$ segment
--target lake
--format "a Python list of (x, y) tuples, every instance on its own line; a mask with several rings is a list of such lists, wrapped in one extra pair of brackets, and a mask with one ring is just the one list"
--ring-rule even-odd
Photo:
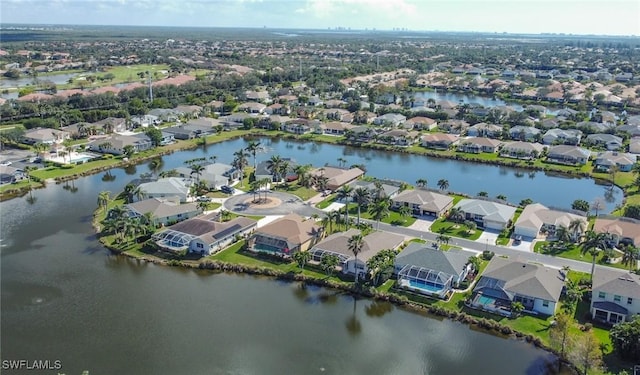
[(238, 275), (219, 274), (152, 265), (109, 254), (97, 241), (90, 224), (99, 190), (119, 191), (128, 180), (119, 176), (114, 182), (104, 183), (99, 174), (74, 180), (74, 190), (56, 184), (34, 191), (35, 203), (30, 205), (24, 197), (0, 203), (1, 285), (1, 342), (3, 359), (60, 360), (64, 374), (78, 374), (87, 369), (92, 374), (356, 374), (544, 374), (551, 355), (523, 342), (494, 336), (473, 330), (459, 323), (431, 318), (368, 300), (355, 300), (350, 296), (319, 288), (301, 288), (299, 284)]

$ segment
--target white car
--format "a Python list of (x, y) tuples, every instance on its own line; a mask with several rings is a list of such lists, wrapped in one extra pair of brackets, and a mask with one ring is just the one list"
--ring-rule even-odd
[(10, 161), (3, 161), (5, 162), (0, 162), (0, 166), (9, 166), (13, 163)]

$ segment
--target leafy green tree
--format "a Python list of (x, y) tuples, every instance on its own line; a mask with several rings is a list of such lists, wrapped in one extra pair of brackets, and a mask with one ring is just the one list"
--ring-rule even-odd
[(411, 216), (411, 210), (408, 206), (404, 205), (403, 205), (399, 208), (398, 212), (401, 217), (404, 218), (404, 222), (406, 222), (407, 218)]
[(384, 281), (384, 277), (388, 277), (392, 274), (396, 256), (396, 252), (390, 249), (386, 249), (379, 252), (367, 261), (367, 269), (369, 273), (371, 279), (374, 285), (379, 285), (381, 281), (379, 277), (383, 276), (382, 282)]
[(576, 340), (574, 347), (569, 356), (569, 357), (578, 367), (582, 367), (584, 375), (588, 374), (589, 370), (596, 369), (602, 364), (602, 351), (600, 347), (600, 344), (592, 331), (587, 331), (580, 340)]
[(149, 127), (145, 132), (145, 136), (146, 134), (150, 139), (153, 145), (156, 147), (160, 146), (161, 143), (163, 138), (161, 130), (153, 127)]
[(637, 363), (640, 362), (640, 315), (636, 315), (631, 321), (616, 324), (610, 331), (609, 333), (614, 350), (620, 357), (628, 361)]
[(555, 323), (549, 328), (549, 338), (551, 347), (559, 353), (559, 371), (561, 368), (562, 362), (567, 360), (567, 356), (571, 351), (574, 340), (574, 334), (572, 334), (573, 318), (568, 313), (560, 313), (555, 316), (554, 321)]
[(308, 251), (296, 251), (292, 256), (292, 257), (296, 262), (300, 268), (302, 271), (303, 269), (306, 264), (311, 258), (311, 253)]
[(589, 207), (590, 209), (589, 203), (585, 200), (577, 199), (579, 200), (574, 200), (571, 206), (572, 209), (577, 210), (583, 211), (585, 212), (589, 212)]
[(449, 183), (447, 179), (440, 179), (437, 183), (438, 188), (443, 191), (448, 189), (449, 187)]
[(427, 179), (423, 178), (421, 178), (416, 181), (416, 186), (420, 188), (424, 188), (426, 187), (428, 183)]
[(128, 158), (130, 158), (135, 152), (135, 148), (131, 145), (125, 145), (123, 148), (123, 155)]
[[(624, 216), (627, 217), (636, 219), (640, 219), (640, 205), (626, 205), (624, 211)], [(640, 180), (640, 177), (637, 178)]]
[(105, 214), (109, 203), (111, 200), (111, 192), (107, 191), (101, 191), (98, 196), (97, 203), (98, 201), (98, 206), (102, 207), (104, 212)]
[(320, 265), (321, 267), (329, 277), (332, 276), (335, 271), (336, 266), (338, 266), (340, 262), (339, 257), (333, 254), (327, 254), (322, 257)]
[(637, 264), (640, 257), (640, 249), (639, 249), (631, 244), (629, 244), (623, 248), (623, 254), (621, 263), (626, 266), (628, 266), (631, 271), (637, 268)]

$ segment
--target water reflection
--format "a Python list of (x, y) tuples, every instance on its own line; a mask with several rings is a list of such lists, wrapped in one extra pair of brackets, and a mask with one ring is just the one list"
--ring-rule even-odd
[(356, 313), (357, 301), (357, 297), (353, 295), (353, 311), (346, 321), (345, 326), (350, 336), (357, 336), (361, 333), (362, 329), (361, 323)]
[(390, 312), (394, 311), (394, 306), (390, 303), (386, 301), (374, 300), (365, 308), (365, 312), (367, 316), (372, 317), (381, 317)]
[(127, 165), (124, 169), (124, 172), (128, 175), (136, 175), (137, 171), (137, 169), (136, 165), (132, 164), (131, 165)]

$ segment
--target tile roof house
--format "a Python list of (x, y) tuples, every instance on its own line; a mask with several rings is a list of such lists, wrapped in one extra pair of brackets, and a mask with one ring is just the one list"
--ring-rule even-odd
[(178, 202), (173, 202), (169, 200), (157, 198), (151, 198), (132, 203), (126, 205), (131, 217), (140, 217), (150, 213), (151, 219), (155, 225), (169, 225), (173, 223), (185, 220), (199, 215), (201, 211), (195, 203), (189, 203), (181, 204)]
[(220, 215), (215, 214), (203, 215), (192, 218), (173, 225), (153, 235), (152, 240), (163, 249), (176, 252), (185, 250), (203, 255), (209, 255), (221, 250), (233, 242), (239, 236), (246, 235), (255, 229), (257, 225), (257, 221), (246, 217), (238, 217), (226, 222), (222, 222), (218, 221)]
[(334, 191), (346, 184), (357, 179), (363, 175), (364, 175), (364, 171), (358, 168), (349, 168), (351, 169), (343, 168), (331, 167), (327, 166), (327, 167), (318, 168), (310, 172), (310, 176), (316, 176), (321, 175), (328, 178), (327, 185), (327, 189)]
[(591, 134), (586, 137), (587, 142), (592, 145), (596, 145), (605, 147), (608, 151), (615, 151), (621, 149), (623, 144), (623, 138), (610, 134), (603, 133), (605, 134)]
[(316, 261), (320, 261), (324, 255), (331, 254), (336, 255), (340, 259), (343, 273), (356, 275), (356, 269), (359, 276), (367, 273), (366, 261), (381, 251), (387, 249), (396, 250), (404, 243), (404, 236), (385, 232), (373, 232), (363, 237), (363, 247), (358, 255), (357, 260), (348, 246), (349, 239), (354, 235), (362, 233), (358, 230), (353, 228), (345, 232), (334, 233), (322, 241), (318, 243), (311, 249), (312, 259)]
[(249, 250), (257, 252), (266, 252), (283, 256), (289, 256), (298, 251), (306, 251), (317, 243), (322, 238), (322, 227), (316, 223), (314, 219), (306, 219), (296, 214), (292, 213), (275, 220), (256, 230), (250, 238), (248, 242), (248, 246)]
[(451, 134), (460, 134), (465, 133), (470, 126), (470, 124), (463, 120), (449, 120), (438, 123), (438, 128)]
[(420, 243), (412, 242), (396, 256), (394, 270), (397, 275), (398, 284), (403, 288), (419, 293), (429, 295), (434, 295), (440, 298), (445, 298), (466, 278), (471, 268), (468, 258), (477, 256), (477, 254), (469, 251), (453, 249), (445, 252)]
[(143, 133), (132, 135), (127, 135), (113, 134), (109, 137), (93, 141), (88, 144), (88, 149), (95, 152), (119, 155), (124, 154), (125, 148), (127, 146), (132, 146), (136, 152), (147, 150), (152, 148), (153, 144), (150, 138)]
[(376, 117), (373, 121), (373, 125), (388, 126), (392, 126), (396, 127), (406, 121), (406, 116), (398, 113), (389, 113)]
[(55, 129), (45, 128), (37, 128), (25, 131), (23, 138), (23, 142), (29, 144), (35, 144), (40, 143), (47, 144), (62, 143), (65, 139), (69, 139), (72, 135), (68, 132)]
[(548, 151), (547, 160), (553, 162), (562, 164), (579, 165), (585, 165), (588, 161), (591, 155), (590, 151), (586, 149), (575, 146), (563, 145), (559, 145), (555, 146), (551, 146)]
[(553, 129), (550, 129), (543, 135), (542, 140), (545, 145), (557, 144), (578, 145), (580, 142), (583, 134), (580, 130), (572, 129), (562, 129), (557, 128)]
[(379, 135), (378, 139), (378, 143), (406, 147), (410, 146), (416, 142), (420, 133), (416, 131), (409, 131), (402, 129), (394, 129), (383, 133)]
[(497, 138), (501, 135), (502, 131), (502, 127), (498, 125), (493, 124), (489, 124), (482, 122), (469, 127), (467, 130), (467, 135), (473, 137), (482, 137)]
[(592, 289), (592, 294), (590, 308), (590, 312), (593, 320), (610, 324), (614, 324), (631, 320), (634, 315), (640, 315), (640, 275), (629, 272), (623, 272), (605, 267), (596, 267), (593, 274)]
[(616, 244), (621, 243), (628, 244), (632, 244), (637, 247), (640, 246), (640, 220), (636, 220), (631, 218), (622, 217), (616, 218), (597, 217), (594, 224), (593, 231), (597, 233), (608, 233), (612, 236), (613, 240)]
[(521, 159), (536, 159), (542, 152), (545, 148), (543, 144), (518, 141), (505, 143), (500, 150), (500, 156), (505, 157)]
[(507, 227), (516, 211), (516, 207), (514, 207), (503, 204), (485, 200), (473, 199), (461, 199), (453, 208), (458, 209), (464, 214), (466, 220), (473, 220), (479, 227), (487, 229), (501, 230)]
[(512, 302), (520, 302), (528, 312), (550, 316), (555, 313), (564, 284), (564, 279), (558, 270), (548, 268), (543, 266), (495, 256), (491, 260), (474, 289), (471, 306), (509, 316), (511, 315), (510, 307)]
[(595, 168), (601, 171), (610, 171), (613, 166), (617, 167), (619, 171), (626, 172), (632, 171), (633, 166), (637, 163), (637, 156), (630, 153), (622, 153), (614, 151), (606, 151), (598, 154), (594, 162)]
[(570, 224), (573, 220), (580, 220), (583, 224), (583, 231), (570, 234), (574, 239), (578, 239), (582, 235), (584, 230), (588, 227), (588, 222), (586, 217), (572, 213), (548, 208), (538, 203), (527, 205), (522, 212), (514, 225), (514, 235), (532, 239), (535, 239), (542, 230), (552, 236), (559, 227), (569, 228)]
[(459, 137), (458, 135), (438, 133), (434, 133), (432, 134), (428, 134), (421, 137), (421, 146), (428, 148), (442, 150), (446, 150), (457, 142)]
[(407, 126), (407, 124), (411, 125), (413, 129), (426, 130), (431, 130), (437, 127), (438, 123), (436, 120), (426, 117), (417, 116), (409, 119), (403, 125)]
[(398, 210), (400, 207), (405, 206), (409, 207), (414, 215), (425, 215), (437, 217), (444, 215), (453, 205), (453, 197), (428, 190), (420, 189), (413, 189), (411, 190), (406, 190), (392, 198), (392, 208)]
[(146, 198), (167, 198), (176, 197), (181, 203), (185, 203), (189, 194), (190, 181), (187, 179), (175, 177), (170, 177), (166, 178), (161, 178), (156, 181), (139, 184), (140, 191), (143, 191)]
[(495, 153), (498, 149), (503, 143), (503, 142), (495, 139), (482, 137), (473, 137), (460, 140), (457, 146), (457, 150), (461, 152), (474, 153)]
[(322, 130), (323, 134), (334, 135), (343, 135), (349, 130), (356, 126), (349, 124), (341, 122), (332, 121), (332, 122), (321, 123), (320, 127)]
[(530, 142), (535, 140), (541, 134), (540, 130), (534, 127), (526, 126), (513, 126), (509, 131), (510, 137), (515, 140), (526, 141)]

